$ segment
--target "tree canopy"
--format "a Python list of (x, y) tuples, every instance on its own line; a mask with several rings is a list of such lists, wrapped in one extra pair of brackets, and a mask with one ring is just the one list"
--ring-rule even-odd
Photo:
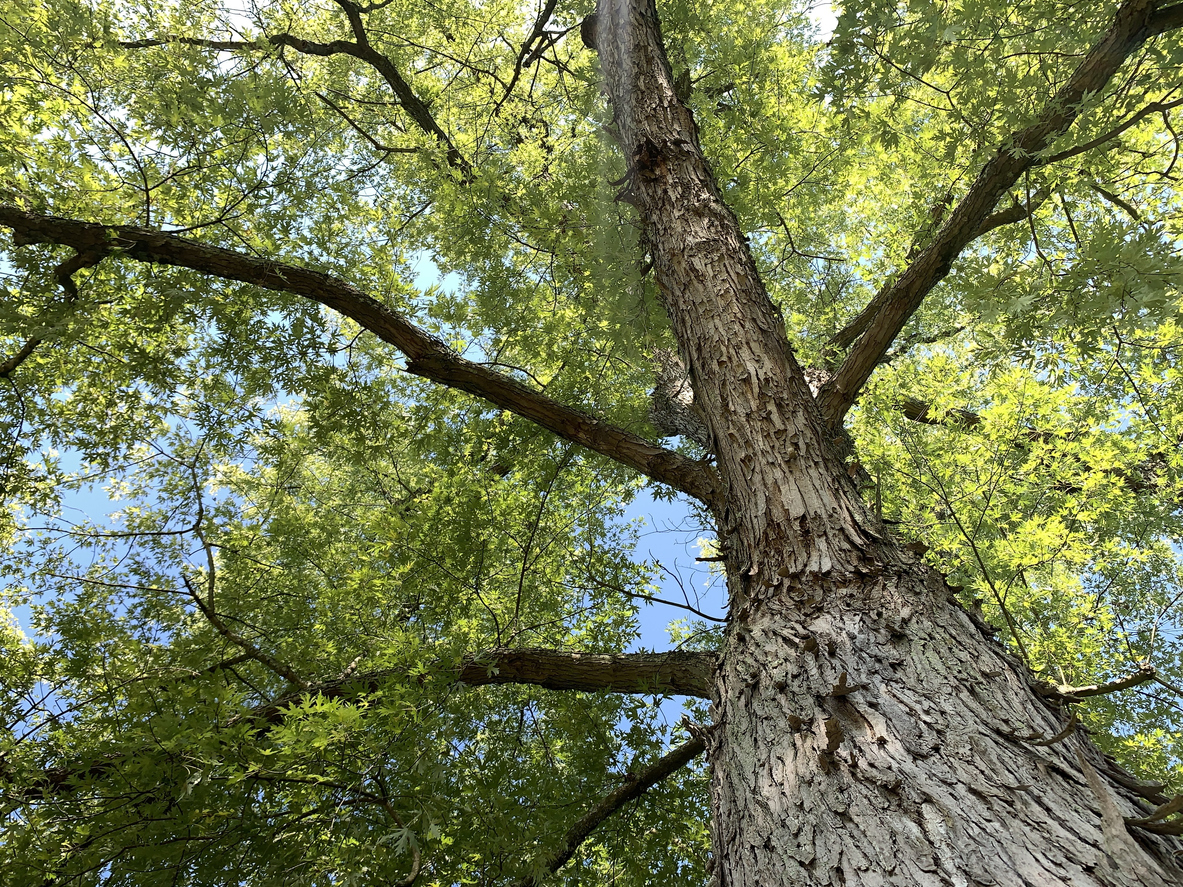
[[(660, 356), (679, 350), (654, 277), (654, 244), (636, 211), (630, 163), (602, 83), (591, 2), (291, 2), (0, 0), (0, 225), (13, 232), (0, 260), (0, 569), (7, 622), (0, 626), (0, 868), (18, 884), (644, 884), (703, 884), (708, 876), (710, 803), (701, 737), (721, 630), (676, 610), (669, 655), (635, 653), (639, 608), (659, 580), (624, 515), (641, 488), (687, 501), (709, 540), (717, 530), (710, 448), (655, 426), (650, 406)], [(1079, 69), (1105, 56), (1116, 3), (851, 0), (830, 36), (793, 0), (668, 0), (657, 7), (673, 77), (798, 358), (826, 381), (817, 394), (869, 509), (948, 580), (1107, 752), (1140, 778), (1183, 792), (1183, 397), (1178, 114), (1183, 101), (1183, 4), (1151, 4), (1150, 33), (1092, 82)], [(1023, 168), (975, 228), (957, 230), (956, 214), (1003, 160)], [(901, 296), (919, 257), (932, 256), (942, 278), (912, 304)], [(856, 353), (878, 324), (892, 347), (860, 364)], [(687, 718), (671, 725), (666, 697), (686, 697)], [(895, 299), (896, 330), (872, 312)]]

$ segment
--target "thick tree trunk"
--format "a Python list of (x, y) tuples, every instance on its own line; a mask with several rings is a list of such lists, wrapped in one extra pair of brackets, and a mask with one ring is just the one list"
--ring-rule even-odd
[(1095, 750), (1079, 731), (1068, 730), (1066, 713), (1047, 704), (1030, 686), (1027, 670), (1003, 651), (952, 598), (943, 580), (923, 565), (899, 564), (872, 578), (818, 578), (798, 591), (774, 596), (730, 632), (716, 700), (719, 727), (707, 747), (712, 770), (717, 881), (725, 885), (968, 885), (1159, 885), (1183, 882), (1183, 874), (1170, 860), (1176, 843), (1125, 827), (1124, 817), (1144, 817), (1150, 808), (1117, 783), (1136, 784)]
[(630, 197), (642, 213), (654, 263), (660, 297), (684, 356), (698, 404), (710, 429), (724, 491), (712, 501), (728, 556), (733, 615), (746, 604), (748, 586), (766, 585), (791, 574), (850, 569), (874, 563), (875, 532), (853, 486), (834, 455), (818, 409), (786, 337), (783, 321), (767, 294), (734, 215), (724, 202), (699, 146), (695, 121), (676, 95), (652, 0), (603, 0), (597, 15), (594, 42), (603, 63), (620, 139), (628, 156)]
[(1158, 885), (1183, 881), (1168, 840), (1126, 830), (1125, 818), (1146, 816), (1120, 774), (1077, 732), (1065, 731), (1066, 717), (1036, 694), (1025, 673), (955, 602), (943, 580), (888, 541), (863, 505), (834, 448), (739, 229), (702, 155), (693, 118), (675, 95), (652, 0), (601, 0), (595, 22), (583, 30), (600, 54), (620, 136), (630, 167), (629, 197), (642, 211), (662, 298), (712, 435), (722, 488), (713, 505), (727, 562), (731, 623), (716, 686), (716, 725), (707, 745), (712, 771), (716, 881), (722, 885), (859, 884)]

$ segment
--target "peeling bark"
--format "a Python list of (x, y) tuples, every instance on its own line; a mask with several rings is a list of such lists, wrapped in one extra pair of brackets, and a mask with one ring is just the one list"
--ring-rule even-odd
[(747, 604), (750, 587), (790, 573), (848, 570), (872, 560), (877, 535), (835, 453), (802, 372), (787, 341), (783, 321), (768, 296), (734, 215), (724, 202), (700, 147), (695, 122), (677, 94), (652, 4), (605, 0), (596, 11), (595, 39), (629, 169), (629, 197), (641, 210), (653, 256), (659, 293), (689, 371), (698, 407), (708, 423), (722, 483), (720, 538), (726, 550), (733, 616)]
[(1170, 859), (1178, 844), (1125, 827), (1124, 819), (1147, 815), (1146, 794), (1120, 784), (1131, 781), (1074, 727), (1058, 742), (1070, 715), (1039, 697), (1026, 670), (954, 603), (944, 581), (925, 566), (912, 564), (886, 570), (872, 582), (843, 579), (794, 588), (732, 633), (718, 684), (721, 729), (707, 742), (714, 782), (716, 880), (723, 885), (1052, 885), (1158, 885), (1183, 882), (1183, 874)]
[[(408, 371), (477, 395), (707, 503), (716, 515), (731, 599), (725, 647), (719, 658), (705, 654), (618, 656), (498, 649), (458, 663), (454, 677), (470, 685), (523, 683), (555, 689), (711, 695), (716, 725), (702, 737), (712, 769), (714, 880), (719, 885), (1157, 885), (1183, 882), (1177, 839), (1149, 832), (1173, 806), (1152, 787), (1141, 786), (1094, 749), (1056, 698), (1046, 696), (973, 616), (958, 606), (943, 579), (891, 542), (861, 500), (833, 444), (842, 416), (909, 316), (971, 238), (988, 226), (1013, 222), (1027, 209), (993, 211), (998, 198), (1074, 118), (1084, 93), (1100, 89), (1138, 44), (1183, 22), (1183, 6), (1126, 0), (1111, 29), (1041, 115), (992, 158), (927, 250), (876, 300), (848, 361), (815, 401), (733, 214), (723, 201), (665, 57), (653, 0), (603, 0), (580, 34), (600, 55), (629, 172), (625, 195), (641, 211), (662, 301), (692, 379), (696, 406), (707, 423), (719, 473), (555, 401), (457, 355), (386, 306), (328, 275), (235, 253), (157, 231), (57, 219), (0, 205), (0, 223), (14, 229), (17, 243), (64, 243), (87, 255), (113, 251), (136, 261), (170, 264), (311, 298), (348, 316), (406, 353)], [(376, 672), (326, 681), (257, 708), (249, 717), (264, 731), (304, 692), (354, 699), (398, 675)], [(630, 787), (579, 822), (572, 842), (626, 799)], [(100, 760), (38, 788), (68, 790), (71, 777), (119, 764)], [(383, 67), (359, 43), (324, 45)]]
[[(721, 481), (720, 541), (727, 559), (731, 619), (715, 690), (716, 728), (706, 741), (712, 776), (714, 879), (717, 885), (1158, 885), (1183, 881), (1171, 855), (1179, 845), (1125, 825), (1151, 811), (1129, 780), (1071, 725), (1070, 716), (1038, 693), (1028, 673), (955, 601), (943, 578), (889, 541), (862, 505), (829, 437), (865, 378), (861, 368), (822, 388), (818, 401), (830, 408), (824, 421), (761, 282), (736, 220), (723, 201), (700, 149), (694, 120), (676, 95), (652, 0), (600, 0), (594, 37), (629, 167), (628, 198), (642, 213), (663, 305), (687, 362), (697, 402), (711, 429)], [(1044, 115), (989, 164), (936, 241), (901, 280), (917, 304), (964, 244), (991, 216), (1001, 183), (1072, 121), (1079, 99), (1072, 90), (1095, 89), (1153, 29), (1154, 3), (1132, 0), (1119, 11), (1114, 28)], [(873, 353), (873, 366), (903, 324), (892, 321), (890, 335), (859, 343), (857, 363)]]

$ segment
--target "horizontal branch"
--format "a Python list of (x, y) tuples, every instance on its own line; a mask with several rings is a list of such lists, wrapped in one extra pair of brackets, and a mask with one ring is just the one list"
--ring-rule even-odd
[(593, 450), (712, 506), (716, 498), (715, 474), (708, 466), (663, 448), (635, 434), (545, 396), (504, 375), (460, 357), (438, 339), (415, 326), (397, 312), (345, 282), (330, 275), (205, 244), (157, 230), (126, 226), (109, 226), (27, 212), (15, 206), (0, 204), (0, 225), (12, 228), (16, 246), (41, 243), (63, 244), (85, 253), (115, 254), (141, 262), (187, 268), (205, 274), (304, 297), (331, 308), (402, 351), (408, 361), (405, 371), (474, 395), (533, 422), (563, 438)]
[(1154, 667), (1146, 665), (1141, 667), (1135, 672), (1125, 677), (1103, 684), (1095, 684), (1076, 687), (1063, 685), (1054, 688), (1054, 696), (1066, 701), (1075, 701), (1082, 698), (1105, 695), (1134, 687), (1152, 680), (1156, 677), (1157, 673)]
[[(602, 822), (630, 801), (636, 799), (652, 787), (686, 765), (705, 750), (705, 743), (702, 735), (697, 735), (678, 746), (638, 774), (630, 774), (621, 786), (608, 795), (572, 826), (565, 837), (561, 847), (547, 856), (538, 867), (543, 878), (555, 873), (573, 856), (580, 846)], [(515, 887), (538, 887), (538, 876), (531, 875), (519, 881)]]
[(982, 236), (1000, 227), (1026, 220), (1045, 202), (1051, 193), (1051, 188), (1045, 186), (1032, 195), (1028, 203), (1024, 204), (1016, 203), (1006, 209), (994, 212), (987, 216), (982, 222), (975, 233), (974, 238)]
[(1150, 31), (1153, 36), (1183, 27), (1183, 3), (1176, 3), (1171, 5), (1166, 5), (1158, 7), (1150, 23)]
[[(710, 698), (717, 654), (706, 652), (682, 652), (607, 654), (559, 651), (537, 648), (496, 648), (464, 657), (455, 669), (445, 666), (435, 673), (471, 687), (513, 684), (530, 685), (558, 691), (608, 692), (628, 694), (668, 694)], [(308, 695), (332, 699), (358, 700), (393, 682), (405, 681), (411, 674), (397, 669), (384, 669), (325, 681), (253, 709), (247, 717), (270, 722), (281, 720), (286, 709)], [(421, 682), (428, 679), (421, 675), (415, 678)]]
[[(534, 648), (496, 648), (464, 657), (455, 667), (441, 663), (427, 670), (385, 669), (342, 676), (313, 684), (260, 705), (225, 721), (227, 728), (246, 723), (257, 724), (261, 733), (286, 720), (290, 708), (309, 698), (359, 702), (383, 688), (409, 680), (423, 685), (434, 676), (473, 687), (513, 684), (536, 686), (559, 691), (607, 692), (627, 694), (665, 694), (709, 698), (718, 655), (708, 652), (684, 652), (613, 654), (598, 654)], [(8, 799), (33, 801), (65, 792), (86, 781), (101, 779), (129, 760), (128, 755), (104, 755), (93, 761), (69, 764), (44, 770), (29, 783), (3, 793)], [(14, 782), (0, 756), (0, 784)], [(228, 663), (222, 661), (205, 672), (227, 667)]]
[(901, 411), (905, 418), (917, 423), (940, 426), (949, 425), (957, 427), (972, 428), (980, 425), (982, 421), (981, 416), (971, 411), (962, 409), (951, 409), (939, 414), (933, 412), (930, 404), (917, 398), (907, 397), (900, 400), (896, 405)]
[(1011, 188), (1023, 173), (1048, 161), (1039, 155), (1072, 125), (1083, 108), (1086, 97), (1100, 93), (1129, 56), (1153, 36), (1178, 26), (1180, 4), (1160, 11), (1155, 0), (1127, 0), (1120, 7), (1110, 28), (1086, 55), (1080, 65), (1044, 107), (1030, 126), (1011, 134), (995, 152), (931, 242), (895, 280), (883, 287), (856, 321), (858, 339), (840, 368), (819, 392), (818, 401), (825, 420), (832, 427), (838, 427), (890, 345), (930, 291), (948, 274), (954, 261), (982, 229), (999, 199)]
[(653, 653), (600, 654), (577, 652), (564, 652), (534, 648), (496, 649), (464, 659), (457, 677), (458, 681), (473, 686), (514, 683), (534, 685), (554, 690), (605, 691), (623, 693), (658, 693), (710, 698), (718, 655), (710, 652), (684, 651)]

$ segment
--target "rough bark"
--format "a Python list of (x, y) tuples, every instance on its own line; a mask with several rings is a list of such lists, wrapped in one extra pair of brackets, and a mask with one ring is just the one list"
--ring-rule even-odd
[[(629, 197), (642, 214), (662, 298), (713, 437), (721, 484), (720, 538), (727, 560), (731, 618), (714, 698), (716, 728), (706, 742), (712, 775), (715, 880), (718, 885), (989, 884), (1159, 885), (1183, 880), (1170, 858), (1175, 845), (1125, 825), (1150, 811), (1126, 785), (1136, 784), (1100, 755), (1031, 684), (1025, 671), (955, 602), (943, 579), (889, 542), (861, 504), (831, 441), (733, 215), (724, 204), (698, 143), (694, 120), (676, 95), (652, 0), (600, 0), (590, 41), (599, 54), (630, 174)], [(1105, 45), (1122, 54), (1151, 31), (1154, 4), (1135, 0), (1125, 5)], [(1076, 103), (1057, 105), (1022, 135), (1018, 148), (1035, 151), (1071, 121)], [(994, 192), (955, 213), (949, 224), (962, 235), (979, 229), (998, 199)], [(1004, 151), (982, 174), (992, 184), (1022, 160)], [(942, 244), (918, 264), (946, 267), (956, 253)]]
[(678, 98), (651, 2), (605, 1), (597, 10), (594, 43), (601, 58), (621, 142), (627, 154), (630, 198), (642, 212), (660, 294), (689, 371), (696, 399), (710, 429), (722, 484), (720, 539), (726, 549), (733, 616), (743, 611), (748, 588), (785, 574), (851, 568), (866, 561), (876, 539), (854, 489), (834, 455), (805, 379), (788, 343), (781, 318), (767, 294), (734, 215), (725, 204), (700, 148), (694, 120)]
[[(682, 695), (709, 699), (718, 658), (714, 653), (697, 651), (654, 653), (604, 654), (534, 648), (494, 648), (464, 657), (459, 663), (438, 662), (428, 670), (389, 669), (352, 673), (312, 683), (257, 706), (244, 715), (228, 720), (228, 728), (247, 720), (262, 732), (285, 720), (291, 707), (310, 697), (359, 702), (388, 686), (408, 681), (423, 683), (433, 677), (474, 687), (524, 683), (553, 690)], [(127, 758), (122, 755), (48, 768), (32, 780), (17, 781), (0, 760), (0, 797), (12, 800), (37, 800), (70, 791), (83, 780), (101, 778), (119, 770)], [(655, 766), (653, 779), (635, 793), (618, 801), (620, 805), (670, 773)], [(206, 674), (255, 658), (246, 655), (215, 664)], [(702, 751), (699, 742), (687, 759)], [(670, 761), (683, 759), (675, 755)]]
[[(653, 0), (601, 0), (594, 23), (581, 31), (600, 54), (629, 171), (628, 197), (642, 212), (659, 286), (717, 456), (718, 474), (458, 357), (381, 303), (328, 276), (139, 228), (90, 225), (0, 206), (0, 223), (17, 231), (17, 243), (62, 243), (88, 255), (116, 251), (133, 260), (170, 264), (305, 296), (347, 315), (406, 353), (409, 371), (473, 393), (709, 503), (717, 517), (731, 597), (731, 622), (713, 686), (715, 726), (702, 737), (711, 760), (715, 881), (721, 885), (861, 884), (1144, 885), (1183, 882), (1172, 856), (1179, 843), (1145, 830), (1160, 799), (1100, 755), (971, 615), (957, 606), (943, 579), (895, 547), (860, 501), (763, 286), (736, 220), (721, 198), (665, 58)], [(1183, 23), (1183, 7), (1129, 0), (1085, 66), (1034, 124), (991, 160), (943, 230), (875, 311), (888, 325), (866, 324), (849, 362), (821, 398), (834, 428), (903, 323), (973, 235), (1018, 213), (992, 213), (999, 196), (1036, 154), (1071, 123), (1082, 94), (1102, 85), (1141, 40)], [(460, 665), (459, 678), (470, 683), (528, 683), (560, 689), (705, 691), (704, 659), (648, 662), (624, 676), (619, 661), (541, 662), (539, 652), (502, 651)], [(326, 695), (354, 693), (363, 678), (352, 676), (312, 688)], [(253, 713), (262, 726), (283, 713), (272, 703)]]
[[(438, 675), (469, 686), (524, 684), (555, 690), (573, 690), (586, 692), (657, 693), (709, 698), (717, 656), (708, 652), (680, 651), (676, 652), (605, 654), (532, 648), (494, 648), (464, 657), (458, 664), (437, 663)], [(281, 721), (287, 708), (309, 694), (332, 699), (359, 700), (390, 684), (408, 680), (425, 681), (425, 673), (413, 678), (405, 671), (392, 668), (343, 676), (311, 685), (251, 710), (250, 719), (272, 723)]]
[(942, 579), (923, 565), (901, 563), (871, 581), (849, 576), (792, 588), (732, 632), (719, 683), (720, 729), (707, 744), (713, 779), (717, 881), (726, 885), (965, 885), (1159, 885), (1183, 882), (1183, 874), (1170, 860), (1178, 845), (1126, 826), (1125, 818), (1145, 817), (1158, 799), (1152, 787), (1134, 792), (1135, 781), (1098, 753), (1079, 730), (1068, 729), (1069, 714), (1039, 696), (1025, 669), (956, 604)]

